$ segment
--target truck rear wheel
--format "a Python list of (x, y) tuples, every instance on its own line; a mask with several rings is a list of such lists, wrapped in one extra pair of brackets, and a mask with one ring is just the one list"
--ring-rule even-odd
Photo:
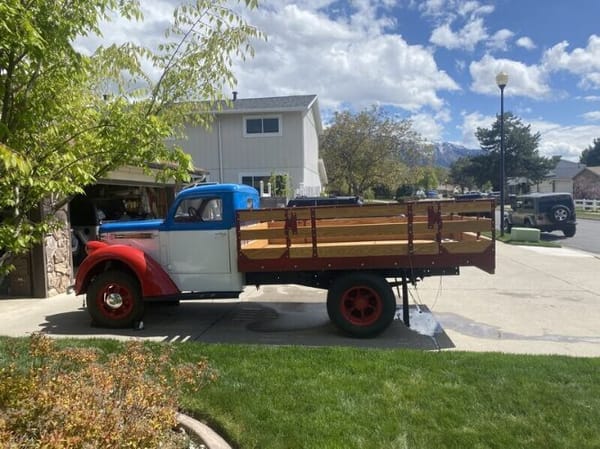
[(144, 311), (144, 305), (138, 281), (130, 274), (114, 270), (101, 273), (95, 277), (88, 290), (86, 298), (88, 312), (91, 316), (94, 324), (104, 327), (113, 328), (118, 328), (132, 326), (134, 322), (141, 319)]
[(392, 288), (383, 277), (369, 273), (349, 273), (338, 278), (334, 281), (328, 292), (327, 303), (327, 309), (330, 320), (339, 328), (352, 336), (362, 338), (375, 336), (387, 328), (394, 319), (396, 308), (396, 301)]

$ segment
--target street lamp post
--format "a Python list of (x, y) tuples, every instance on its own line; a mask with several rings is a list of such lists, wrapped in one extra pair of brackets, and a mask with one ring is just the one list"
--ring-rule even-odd
[(500, 235), (504, 237), (504, 214), (505, 192), (505, 165), (504, 142), (504, 89), (508, 82), (508, 74), (504, 72), (499, 72), (496, 77), (496, 83), (500, 89), (501, 97), (501, 102), (500, 133), (500, 167), (501, 165), (500, 175)]

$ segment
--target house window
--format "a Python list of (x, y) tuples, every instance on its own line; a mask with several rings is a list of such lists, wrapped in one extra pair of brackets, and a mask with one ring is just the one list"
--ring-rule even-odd
[(267, 116), (265, 117), (244, 117), (244, 136), (248, 137), (259, 136), (281, 136), (280, 116)]
[(266, 188), (268, 181), (269, 183), (270, 176), (242, 176), (242, 180), (241, 183), (247, 185), (251, 186), (258, 190), (260, 193), (260, 182), (263, 181), (263, 188)]

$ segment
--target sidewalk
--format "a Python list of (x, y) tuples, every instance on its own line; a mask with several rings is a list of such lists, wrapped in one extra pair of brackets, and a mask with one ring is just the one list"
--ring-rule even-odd
[(564, 248), (527, 247), (497, 243), (497, 274), (489, 276), (479, 270), (468, 268), (461, 269), (461, 276), (426, 280), (418, 290), (420, 301), (427, 305), (457, 348), (472, 351), (499, 351), (515, 353), (548, 353), (581, 356), (600, 356), (600, 259), (597, 255)]
[(367, 347), (410, 348), (431, 350), (445, 349), (587, 356), (600, 356), (600, 258), (592, 254), (563, 248), (546, 248), (515, 246), (498, 243), (496, 275), (490, 275), (475, 268), (463, 268), (459, 276), (428, 278), (411, 291), (411, 329), (406, 329), (399, 319), (378, 338), (363, 340), (352, 339), (341, 335), (327, 320), (324, 291), (296, 286), (266, 286), (257, 291), (250, 286), (239, 301), (183, 301), (179, 307), (152, 305), (146, 308), (145, 329), (137, 331), (132, 329), (112, 330), (91, 328), (89, 316), (83, 307), (83, 297), (61, 295), (46, 299), (0, 299), (0, 335), (20, 336), (39, 331), (58, 336), (83, 337), (141, 338), (159, 341), (189, 341), (268, 344), (339, 345)]

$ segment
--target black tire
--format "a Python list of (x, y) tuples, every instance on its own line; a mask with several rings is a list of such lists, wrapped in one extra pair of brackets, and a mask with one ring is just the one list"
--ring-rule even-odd
[(551, 221), (555, 223), (563, 223), (569, 219), (571, 215), (571, 212), (569, 208), (563, 205), (557, 205), (552, 207), (551, 211), (550, 216)]
[(72, 233), (71, 238), (71, 244), (73, 263), (74, 266), (77, 267), (80, 265), (87, 255), (85, 250), (86, 246), (85, 242), (82, 242), (79, 237)]
[(363, 338), (372, 337), (384, 331), (393, 321), (396, 309), (396, 300), (392, 288), (383, 277), (370, 273), (348, 273), (335, 279), (328, 292), (327, 301), (327, 311), (331, 322), (343, 331), (354, 337)]
[(573, 237), (576, 233), (576, 227), (574, 226), (568, 226), (570, 227), (566, 227), (563, 229), (563, 233), (565, 237)]
[(86, 297), (87, 308), (94, 324), (101, 327), (114, 328), (120, 328), (132, 326), (136, 322), (141, 320), (144, 312), (144, 304), (139, 284), (136, 278), (127, 273), (113, 270), (104, 272), (95, 277), (88, 289)]

